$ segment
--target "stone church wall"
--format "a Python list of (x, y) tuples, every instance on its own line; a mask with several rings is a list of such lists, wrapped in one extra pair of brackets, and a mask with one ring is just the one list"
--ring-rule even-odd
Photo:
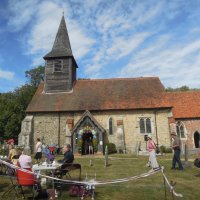
[[(152, 136), (154, 141), (156, 142), (156, 131), (155, 124), (157, 124), (157, 129), (158, 141), (159, 145), (170, 146), (170, 138), (169, 131), (168, 118), (170, 111), (168, 110), (157, 111), (155, 119), (155, 112), (150, 110), (141, 111), (117, 111), (91, 112), (91, 113), (101, 126), (106, 130), (106, 134), (104, 140), (105, 143), (110, 142), (115, 143), (118, 150), (129, 153), (135, 153), (140, 144), (141, 151), (146, 149), (146, 143), (144, 140), (144, 134), (140, 134), (139, 123), (139, 117), (147, 117), (151, 119), (152, 123)], [(67, 122), (68, 119), (73, 119), (75, 125), (82, 116), (84, 112), (79, 112), (75, 113), (60, 113), (34, 114), (34, 141), (39, 137), (44, 143), (49, 144), (53, 143), (61, 146), (65, 143), (71, 143), (71, 136), (70, 127), (68, 127)], [(112, 117), (113, 121), (113, 134), (109, 136), (109, 118)]]

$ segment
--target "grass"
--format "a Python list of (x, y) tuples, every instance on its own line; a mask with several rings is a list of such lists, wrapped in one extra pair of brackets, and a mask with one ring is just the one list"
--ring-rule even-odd
[[(74, 162), (82, 164), (82, 179), (84, 180), (87, 174), (87, 179), (93, 179), (95, 176), (97, 181), (104, 180), (102, 181), (123, 178), (137, 175), (146, 172), (150, 169), (144, 166), (147, 163), (148, 157), (138, 157), (127, 155), (119, 154), (121, 155), (114, 155), (109, 158), (109, 166), (107, 167), (104, 166), (104, 161), (103, 157), (96, 157), (92, 158), (92, 166), (90, 166), (90, 157), (76, 157)], [(157, 173), (157, 174), (144, 178), (123, 183), (119, 183), (106, 185), (96, 186), (95, 193), (95, 200), (134, 200), (132, 199), (141, 200), (156, 200), (165, 199), (165, 194), (163, 182), (163, 177), (161, 173)], [(176, 181), (175, 192), (183, 194), (183, 198), (175, 197), (175, 199), (194, 200), (199, 198), (200, 170), (199, 168), (193, 167), (193, 163), (191, 162), (191, 167), (187, 167), (184, 171), (175, 170), (171, 170), (171, 161), (172, 155), (162, 156), (158, 157), (158, 163), (165, 167), (164, 171), (169, 180)], [(0, 196), (9, 185), (9, 180), (0, 176)], [(79, 199), (76, 197), (69, 197), (68, 193), (69, 186), (64, 186), (65, 189), (60, 199), (67, 199), (71, 200)], [(167, 200), (172, 198), (171, 194), (167, 188)], [(78, 178), (75, 170), (71, 175), (75, 178)], [(13, 199), (12, 191), (6, 199)], [(86, 199), (92, 199), (89, 197)]]

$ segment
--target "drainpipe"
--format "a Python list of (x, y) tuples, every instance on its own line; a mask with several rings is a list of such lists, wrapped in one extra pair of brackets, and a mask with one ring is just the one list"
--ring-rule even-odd
[(126, 153), (126, 144), (125, 139), (124, 126), (124, 122), (123, 124), (123, 128), (122, 126), (123, 133), (124, 145), (124, 150), (125, 152), (123, 153)]
[(58, 111), (58, 145), (60, 148), (60, 113)]
[(156, 144), (158, 147), (158, 140), (157, 127), (157, 115), (156, 117), (157, 111), (154, 111), (155, 122), (155, 126), (156, 140)]

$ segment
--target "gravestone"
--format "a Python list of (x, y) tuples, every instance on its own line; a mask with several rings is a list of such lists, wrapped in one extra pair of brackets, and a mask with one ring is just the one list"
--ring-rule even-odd
[(116, 146), (119, 154), (120, 153), (127, 153), (125, 151), (124, 134), (123, 126), (118, 126), (116, 131), (117, 135), (117, 141)]
[(108, 147), (106, 145), (105, 150), (105, 167), (109, 166), (108, 165)]

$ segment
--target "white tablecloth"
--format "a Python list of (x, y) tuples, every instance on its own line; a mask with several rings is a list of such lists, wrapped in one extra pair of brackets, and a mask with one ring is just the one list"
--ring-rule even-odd
[(33, 165), (32, 170), (34, 171), (49, 170), (54, 170), (60, 166), (62, 165), (60, 163), (56, 163), (54, 164), (42, 164), (38, 165), (38, 164)]

